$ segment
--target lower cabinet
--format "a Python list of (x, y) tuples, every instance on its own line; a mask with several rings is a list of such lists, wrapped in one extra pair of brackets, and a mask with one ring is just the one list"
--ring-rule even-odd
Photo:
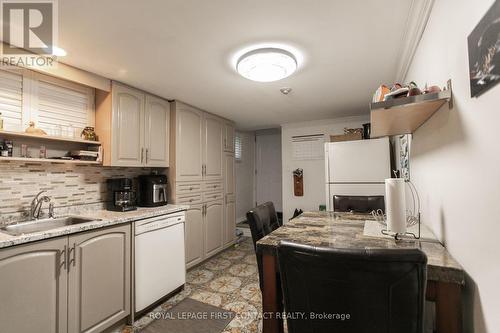
[(199, 204), (195, 205), (191, 205), (189, 209), (186, 212), (185, 232), (186, 254), (186, 265), (188, 268), (197, 264), (203, 260), (204, 256), (204, 204)]
[(55, 332), (59, 333), (70, 332), (100, 332), (130, 314), (130, 224), (78, 234), (0, 250), (0, 320), (2, 333)]
[(226, 195), (226, 201), (224, 207), (224, 246), (228, 246), (234, 242), (236, 237), (236, 228), (235, 203), (235, 199), (234, 195)]
[(67, 276), (65, 254), (67, 247), (67, 238), (60, 238), (28, 245), (21, 245), (14, 247), (0, 250), (0, 331), (4, 333), (44, 332), (49, 333), (60, 333), (67, 332)]
[(130, 224), (109, 229), (69, 236), (68, 287), (68, 324), (69, 332), (100, 332), (130, 314), (130, 260), (131, 256), (130, 249)]
[(218, 252), (222, 249), (223, 245), (223, 230), (224, 220), (223, 201), (221, 198), (220, 200), (212, 201), (205, 203), (205, 257), (208, 257)]

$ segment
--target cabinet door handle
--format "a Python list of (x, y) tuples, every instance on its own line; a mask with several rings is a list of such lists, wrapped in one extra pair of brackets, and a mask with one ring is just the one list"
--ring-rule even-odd
[[(74, 268), (76, 265), (76, 243), (74, 243), (72, 248), (69, 249), (69, 254), (73, 253), (72, 254), (72, 259), (70, 259), (69, 264), (73, 264), (72, 265)], [(68, 256), (69, 258), (69, 255)]]
[(146, 148), (145, 162), (147, 165), (148, 161), (148, 156), (149, 150), (150, 149)]
[(144, 152), (144, 148), (141, 148), (141, 163), (140, 161), (141, 165), (143, 162)]
[[(67, 270), (67, 247), (65, 244), (64, 247), (59, 253), (59, 261), (60, 263), (58, 269), (58, 276), (60, 273), (61, 267), (64, 267), (64, 270)], [(60, 261), (62, 256), (63, 260), (61, 263)]]

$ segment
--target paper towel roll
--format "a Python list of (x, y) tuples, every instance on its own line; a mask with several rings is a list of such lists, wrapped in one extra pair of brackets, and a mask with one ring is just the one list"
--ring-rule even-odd
[(405, 189), (405, 180), (402, 178), (390, 178), (385, 180), (385, 199), (387, 222), (387, 230), (391, 232), (398, 233), (406, 233), (406, 212)]

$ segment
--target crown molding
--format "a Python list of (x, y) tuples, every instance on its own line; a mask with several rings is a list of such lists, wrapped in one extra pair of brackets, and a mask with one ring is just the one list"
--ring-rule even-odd
[(402, 40), (402, 46), (399, 51), (397, 69), (395, 81), (398, 82), (404, 82), (413, 58), (426, 27), (429, 18), (431, 13), (434, 2), (434, 0), (412, 0), (409, 11)]

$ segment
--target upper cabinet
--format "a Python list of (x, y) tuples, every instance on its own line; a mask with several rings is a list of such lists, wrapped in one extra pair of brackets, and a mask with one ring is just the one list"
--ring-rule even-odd
[(103, 165), (108, 166), (151, 167), (169, 167), (169, 106), (168, 102), (150, 95), (146, 94), (141, 91), (113, 82), (111, 92), (96, 90), (96, 132), (103, 145)]
[(172, 123), (176, 123), (172, 131), (172, 142), (176, 142), (172, 146), (175, 151), (172, 155), (172, 167), (175, 171), (175, 181), (192, 181), (215, 180), (222, 180), (223, 174), (223, 154), (224, 122), (222, 119), (185, 104), (176, 102), (171, 103)]
[(227, 122), (227, 120), (224, 124), (224, 151), (230, 152), (234, 152), (235, 150), (235, 128), (233, 123), (231, 122)]

